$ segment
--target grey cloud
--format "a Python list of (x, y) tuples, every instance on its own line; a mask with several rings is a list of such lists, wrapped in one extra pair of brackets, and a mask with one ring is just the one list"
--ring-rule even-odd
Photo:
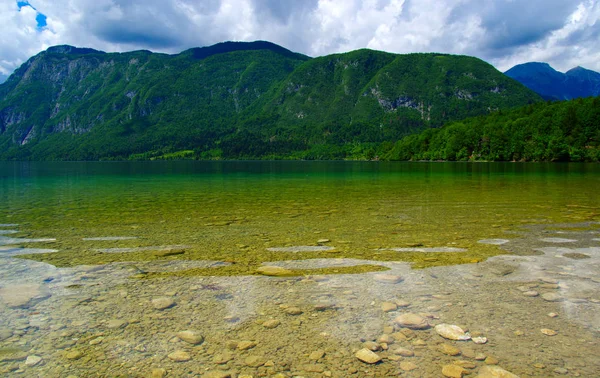
[(280, 23), (288, 23), (292, 17), (299, 18), (306, 16), (318, 6), (318, 0), (289, 1), (271, 0), (252, 0), (252, 4), (258, 18), (264, 21), (275, 20)]

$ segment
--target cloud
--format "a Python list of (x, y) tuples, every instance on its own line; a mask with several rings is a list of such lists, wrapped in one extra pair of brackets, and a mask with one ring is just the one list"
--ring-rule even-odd
[[(315, 0), (293, 1), (267, 0), (86, 0), (30, 0), (20, 11), (17, 3), (4, 0), (0, 6), (0, 73), (9, 73), (30, 56), (54, 44), (69, 44), (94, 48), (106, 51), (125, 51), (139, 49), (175, 53), (191, 47), (208, 45), (227, 40), (245, 41), (262, 39), (272, 41), (292, 50), (313, 56), (342, 52), (365, 47), (399, 53), (434, 51), (478, 56), (504, 70), (515, 64), (533, 60), (547, 61), (557, 68), (565, 70), (576, 64), (600, 71), (600, 61), (597, 47), (600, 36), (600, 0), (430, 0)], [(40, 13), (46, 16), (42, 23)]]

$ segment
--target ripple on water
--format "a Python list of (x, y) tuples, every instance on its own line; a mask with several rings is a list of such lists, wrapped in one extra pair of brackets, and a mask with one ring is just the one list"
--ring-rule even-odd
[(378, 261), (342, 258), (323, 258), (321, 259), (295, 260), (281, 261), (267, 263), (263, 263), (263, 265), (270, 266), (276, 266), (288, 269), (295, 270), (330, 268), (337, 268), (367, 265), (379, 265), (386, 266), (390, 265), (389, 263)]
[(165, 251), (175, 249), (181, 249), (192, 248), (187, 245), (169, 245), (167, 246), (154, 246), (142, 247), (120, 248), (112, 248), (96, 249), (96, 251), (104, 253), (129, 253), (133, 252), (154, 251)]
[(498, 245), (502, 245), (506, 244), (510, 242), (510, 240), (506, 239), (482, 239), (484, 240), (480, 240), (477, 242), (481, 244)]
[(58, 252), (58, 250), (52, 249), (46, 249), (26, 248), (4, 247), (0, 247), (0, 257), (9, 257), (14, 256), (34, 254), (38, 254), (53, 253)]
[(462, 248), (448, 247), (434, 247), (428, 248), (410, 247), (405, 248), (396, 248), (382, 249), (385, 250), (400, 252), (413, 252), (436, 253), (450, 253), (463, 252), (467, 252), (467, 249)]
[(565, 243), (574, 243), (578, 241), (574, 239), (558, 238), (542, 238), (541, 241), (548, 243), (554, 243), (558, 244)]
[(335, 247), (327, 246), (293, 246), (289, 247), (279, 247), (267, 248), (268, 251), (275, 252), (319, 252), (330, 251), (336, 248)]
[(130, 240), (137, 239), (137, 237), (125, 236), (120, 236), (114, 237), (116, 236), (113, 236), (109, 237), (98, 237), (82, 238), (83, 241), (117, 241)]
[(18, 233), (18, 231), (14, 230), (0, 230), (0, 235), (5, 235)]
[(0, 245), (10, 245), (24, 243), (48, 242), (52, 242), (57, 240), (53, 238), (51, 238), (31, 239), (19, 238), (12, 238), (8, 237), (0, 236)]
[(16, 224), (0, 224), (0, 227), (17, 227), (20, 225)]

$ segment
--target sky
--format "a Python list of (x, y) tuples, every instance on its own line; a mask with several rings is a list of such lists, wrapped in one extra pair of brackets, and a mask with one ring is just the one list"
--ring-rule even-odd
[(267, 40), (312, 57), (366, 48), (398, 53), (435, 52), (476, 56), (504, 71), (517, 64), (533, 61), (547, 62), (556, 69), (563, 72), (578, 65), (600, 72), (600, 0), (293, 0), (32, 0), (26, 1), (0, 0), (0, 75), (8, 75), (30, 57), (54, 45), (66, 44), (82, 47), (89, 47), (109, 52), (119, 52), (143, 49), (159, 52), (177, 53), (191, 47), (205, 46), (229, 40), (238, 41)]

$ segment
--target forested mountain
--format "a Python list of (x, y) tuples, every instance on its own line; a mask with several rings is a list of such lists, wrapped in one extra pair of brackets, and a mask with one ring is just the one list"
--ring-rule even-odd
[(600, 97), (558, 102), (541, 102), (510, 111), (499, 111), (489, 115), (471, 118), (449, 124), (440, 129), (430, 129), (418, 134), (409, 136), (399, 141), (382, 156), (385, 160), (428, 160), (475, 161), (479, 160), (492, 161), (600, 161)]
[(576, 98), (600, 96), (600, 73), (580, 67), (573, 68), (565, 73), (558, 72), (546, 63), (542, 63), (532, 62), (518, 65), (505, 72), (506, 75), (520, 82), (546, 99), (551, 100), (567, 100)]
[[(176, 158), (250, 158), (265, 157), (332, 158), (345, 157), (346, 151), (357, 146), (395, 141), (406, 135), (451, 121), (536, 102), (541, 99), (534, 93), (477, 58), (437, 54), (415, 54), (401, 55), (369, 50), (361, 50), (311, 59), (268, 42), (237, 43), (228, 42), (208, 47), (191, 49), (176, 55), (157, 54), (146, 51), (123, 53), (106, 53), (90, 49), (61, 46), (52, 47), (28, 60), (0, 87), (0, 159), (71, 160)], [(332, 150), (342, 151), (340, 155), (324, 155), (317, 151)]]

